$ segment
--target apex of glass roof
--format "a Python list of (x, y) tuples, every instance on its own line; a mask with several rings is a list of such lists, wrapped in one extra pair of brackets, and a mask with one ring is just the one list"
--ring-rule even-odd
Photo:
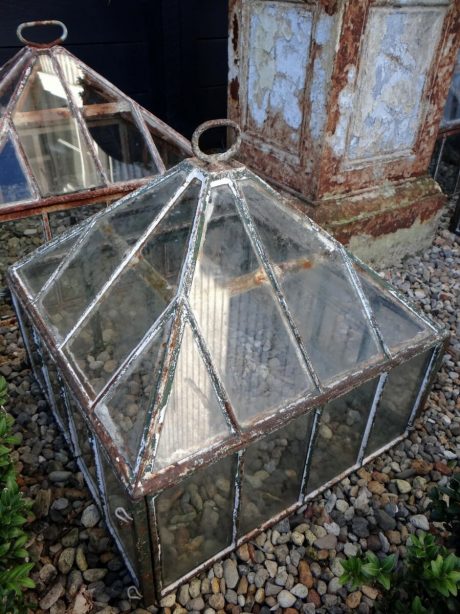
[(68, 195), (81, 195), (88, 191), (108, 194), (121, 186), (140, 182), (160, 173), (191, 154), (189, 142), (58, 44), (65, 38), (66, 30), (61, 38), (47, 45), (27, 42), (21, 35), (22, 27), (37, 24), (21, 24), (17, 34), (27, 45), (0, 69), (0, 204), (2, 211), (8, 207), (17, 207), (40, 201), (59, 202)]
[(169, 484), (213, 456), (229, 454), (308, 407), (327, 401), (330, 391), (347, 390), (422, 348), (430, 346), (444, 335), (434, 324), (416, 311), (389, 286), (310, 219), (296, 212), (266, 183), (237, 161), (225, 162), (229, 154), (204, 156), (197, 145), (200, 130), (192, 141), (196, 157), (185, 161), (30, 255), (10, 269), (10, 283), (49, 347), (68, 383), (131, 494), (138, 496)]

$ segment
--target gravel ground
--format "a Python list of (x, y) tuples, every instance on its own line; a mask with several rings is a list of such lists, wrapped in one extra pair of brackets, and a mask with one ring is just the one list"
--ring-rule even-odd
[[(429, 502), (427, 493), (433, 485), (444, 483), (457, 465), (460, 448), (460, 299), (460, 249), (458, 238), (447, 230), (449, 210), (444, 216), (432, 248), (385, 273), (386, 278), (405, 293), (426, 312), (449, 327), (452, 333), (451, 344), (423, 415), (418, 421), (409, 438), (318, 497), (298, 512), (240, 549), (163, 600), (162, 604), (165, 614), (224, 611), (234, 614), (244, 611), (267, 614), (271, 611), (292, 614), (299, 612), (371, 612), (377, 592), (369, 587), (351, 593), (339, 585), (342, 558), (370, 549), (377, 553), (395, 552), (404, 557), (407, 537), (416, 530), (430, 528), (424, 513)], [(31, 597), (39, 604), (38, 613), (71, 614), (134, 612), (148, 614), (137, 602), (128, 600), (125, 588), (131, 584), (129, 576), (83, 482), (82, 478), (27, 366), (18, 330), (0, 321), (0, 371), (9, 381), (10, 410), (16, 417), (16, 430), (22, 435), (22, 444), (15, 454), (21, 474), (20, 483), (25, 494), (33, 499), (36, 518), (29, 528), (33, 536), (30, 547), (31, 558), (37, 563), (33, 576), (38, 586)], [(9, 310), (3, 305), (1, 314)]]

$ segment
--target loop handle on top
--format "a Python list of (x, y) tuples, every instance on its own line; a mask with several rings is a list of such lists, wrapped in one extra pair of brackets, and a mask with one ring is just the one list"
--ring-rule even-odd
[[(60, 44), (66, 40), (68, 33), (67, 28), (64, 23), (58, 20), (39, 20), (37, 21), (33, 21), (21, 23), (18, 27), (16, 32), (19, 40), (26, 45), (38, 48), (48, 48)], [(23, 29), (41, 26), (51, 26), (58, 26), (62, 28), (62, 32), (61, 36), (50, 42), (46, 43), (39, 43), (27, 39), (22, 35)]]
[[(191, 143), (194, 156), (201, 160), (209, 163), (226, 161), (228, 160), (238, 153), (242, 141), (241, 130), (238, 124), (231, 120), (227, 119), (218, 119), (216, 120), (210, 120), (203, 123), (197, 127), (192, 136)], [(236, 134), (236, 139), (232, 146), (227, 150), (225, 152), (213, 154), (207, 154), (203, 152), (199, 146), (199, 140), (202, 134), (207, 130), (222, 126), (232, 128)]]

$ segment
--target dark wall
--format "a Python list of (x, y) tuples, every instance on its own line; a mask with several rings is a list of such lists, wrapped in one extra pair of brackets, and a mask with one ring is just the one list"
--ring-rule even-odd
[[(226, 116), (227, 44), (227, 0), (0, 0), (0, 66), (23, 46), (16, 38), (16, 29), (20, 22), (42, 19), (59, 19), (65, 23), (69, 32), (65, 45), (69, 50), (128, 94), (186, 136), (190, 136), (197, 124), (207, 119)], [(39, 31), (30, 29), (23, 34), (38, 39)]]

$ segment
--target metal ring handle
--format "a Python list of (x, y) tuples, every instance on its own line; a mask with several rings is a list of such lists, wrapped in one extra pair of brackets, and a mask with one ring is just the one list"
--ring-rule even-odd
[[(216, 162), (222, 162), (228, 160), (238, 153), (241, 144), (242, 138), (240, 126), (234, 121), (227, 119), (218, 119), (216, 120), (210, 120), (203, 123), (197, 127), (192, 136), (191, 143), (192, 149), (194, 156), (203, 161), (211, 163)], [(207, 130), (221, 126), (233, 128), (236, 134), (236, 140), (230, 148), (224, 152), (215, 154), (207, 154), (202, 151), (199, 146), (199, 140), (202, 134)]]
[[(63, 22), (58, 20), (38, 20), (36, 21), (24, 22), (19, 25), (16, 32), (18, 39), (23, 43), (29, 46), (40, 48), (48, 48), (60, 44), (66, 40), (68, 33), (67, 28)], [(22, 31), (27, 28), (39, 26), (50, 26), (48, 25), (60, 26), (62, 29), (62, 35), (49, 43), (40, 43), (28, 40), (22, 35)]]

